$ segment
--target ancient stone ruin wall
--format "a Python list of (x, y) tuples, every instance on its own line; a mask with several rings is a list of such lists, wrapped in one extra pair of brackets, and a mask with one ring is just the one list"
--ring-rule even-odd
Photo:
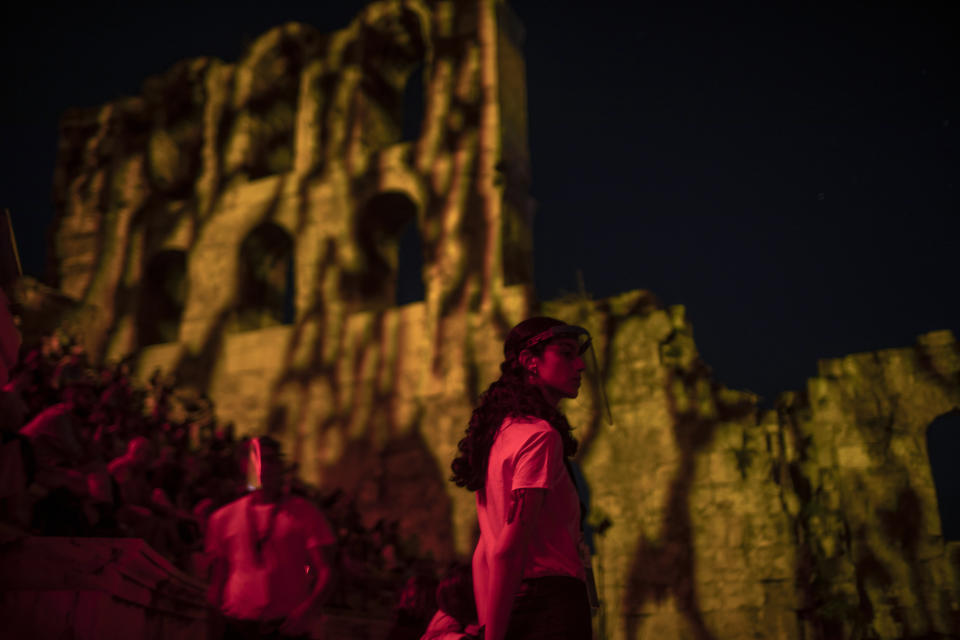
[[(87, 342), (99, 353), (114, 357), (157, 342), (182, 341), (197, 353), (222, 330), (259, 328), (283, 320), (270, 293), (284, 285), (286, 267), (292, 262), (295, 321), (335, 308), (350, 312), (393, 307), (398, 235), (406, 223), (416, 223), (422, 240), (426, 299), (433, 321), (456, 310), (497, 307), (496, 295), (505, 285), (530, 282), (530, 214), (523, 71), (515, 20), (506, 6), (496, 2), (373, 3), (346, 30), (323, 35), (305, 25), (287, 24), (260, 37), (237, 65), (206, 59), (184, 61), (165, 75), (148, 80), (142, 96), (68, 114), (63, 121), (55, 189), (58, 214), (55, 248), (60, 289), (98, 311), (88, 324)], [(422, 66), (426, 85), (422, 132), (417, 140), (401, 141), (403, 94), (410, 74)], [(510, 95), (500, 95), (497, 77), (513, 78)], [(252, 300), (272, 313), (245, 313)]]
[[(206, 59), (186, 61), (145, 84), (143, 95), (64, 117), (55, 187), (59, 212), (55, 251), (61, 289), (85, 304), (74, 319), (90, 352), (111, 359), (141, 353), (143, 372), (157, 366), (208, 392), (243, 434), (268, 428), (286, 436), (308, 480), (334, 477), (363, 496), (362, 503), (389, 504), (392, 512), (416, 519), (418, 511), (394, 496), (402, 482), (384, 480), (382, 469), (394, 466), (418, 479), (428, 467), (439, 496), (427, 511), (438, 525), (417, 527), (441, 556), (452, 555), (445, 463), (438, 469), (415, 425), (430, 423), (431, 447), (443, 448), (442, 460), (452, 455), (448, 443), (463, 425), (480, 379), (474, 365), (511, 325), (530, 311), (531, 216), (521, 29), (507, 6), (499, 2), (409, 2), (373, 3), (345, 30), (323, 35), (300, 23), (277, 27), (257, 40), (237, 65)], [(414, 224), (420, 236), (425, 301), (404, 309), (395, 309), (399, 238), (406, 224)], [(425, 85), (421, 131), (416, 140), (401, 140), (405, 87), (419, 66)], [(469, 496), (462, 495), (460, 510), (471, 509)], [(471, 532), (458, 533), (462, 549)], [(380, 460), (383, 450), (399, 463)]]
[(920, 336), (913, 348), (892, 349), (820, 362), (819, 377), (810, 380), (805, 394), (786, 394), (781, 404), (779, 420), (783, 450), (777, 471), (779, 484), (784, 488), (784, 505), (799, 543), (797, 572), (804, 610), (825, 612), (844, 638), (872, 632), (883, 638), (929, 637), (933, 634), (956, 635), (960, 629), (960, 541), (945, 541), (939, 515), (957, 504), (940, 504), (931, 472), (927, 435), (930, 425), (941, 416), (960, 409), (960, 345), (948, 330)]
[[(663, 308), (649, 293), (634, 291), (603, 300), (563, 300), (539, 304), (531, 295), (531, 216), (521, 28), (502, 2), (407, 2), (372, 3), (348, 28), (329, 35), (292, 23), (267, 32), (237, 64), (193, 59), (146, 83), (143, 95), (65, 117), (57, 175), (57, 265), (62, 291), (84, 302), (72, 320), (92, 352), (110, 360), (132, 355), (141, 376), (160, 368), (213, 397), (221, 422), (233, 422), (242, 434), (269, 430), (282, 438), (307, 480), (349, 491), (366, 517), (395, 519), (440, 559), (468, 554), (477, 531), (472, 496), (448, 483), (449, 465), (478, 395), (497, 375), (504, 332), (535, 309), (586, 326), (594, 336), (614, 420), (607, 425), (591, 384), (565, 408), (581, 442), (578, 458), (591, 492), (591, 523), (612, 523), (596, 540), (594, 563), (604, 606), (596, 622), (608, 638), (892, 638), (958, 631), (957, 554), (942, 538), (924, 433), (931, 419), (960, 405), (960, 351), (950, 333), (924, 335), (916, 347), (827, 361), (805, 392), (784, 395), (777, 412), (759, 412), (753, 395), (723, 388), (700, 359), (682, 307)], [(398, 241), (405, 224), (415, 224), (421, 238), (425, 300), (397, 307)], [(423, 64), (424, 110), (419, 137), (401, 140), (404, 87)]]
[(902, 638), (957, 633), (960, 622), (960, 543), (944, 540), (927, 449), (927, 428), (937, 417), (960, 408), (960, 348), (950, 331), (922, 335), (915, 346), (825, 361), (805, 392), (783, 394), (777, 411), (758, 412), (754, 397), (719, 386), (699, 357), (681, 308), (655, 309), (645, 294), (633, 293), (590, 304), (547, 303), (550, 313), (585, 324), (598, 336), (614, 422), (611, 427), (602, 421), (591, 394), (566, 407), (572, 423), (580, 426), (581, 450), (577, 455), (591, 488), (592, 521), (613, 523), (599, 540), (595, 566), (600, 576), (608, 638)]

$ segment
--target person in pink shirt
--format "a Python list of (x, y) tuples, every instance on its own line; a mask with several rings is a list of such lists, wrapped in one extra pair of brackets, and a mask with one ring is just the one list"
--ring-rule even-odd
[(286, 471), (279, 442), (267, 435), (252, 441), (253, 460), (261, 488), (223, 507), (211, 515), (207, 524), (205, 547), (209, 575), (208, 602), (223, 614), (224, 640), (310, 638), (319, 625), (319, 608), (329, 594), (336, 538), (327, 519), (315, 505), (306, 499), (289, 493), (285, 477)]
[(473, 558), (473, 579), (479, 621), (484, 627), (486, 640), (553, 638), (575, 640), (589, 640), (593, 634), (581, 542), (581, 507), (567, 458), (578, 448), (567, 419), (557, 408), (560, 399), (577, 397), (585, 364), (581, 356), (590, 343), (587, 330), (547, 317), (533, 317), (515, 326), (506, 337), (501, 375), (480, 398), (452, 466), (454, 483), (476, 493), (480, 536)]

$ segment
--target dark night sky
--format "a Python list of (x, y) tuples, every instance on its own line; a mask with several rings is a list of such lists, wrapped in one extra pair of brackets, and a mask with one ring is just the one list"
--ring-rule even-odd
[[(576, 270), (582, 268), (589, 293), (602, 297), (637, 288), (649, 289), (667, 304), (686, 304), (699, 348), (721, 382), (772, 398), (781, 390), (802, 388), (819, 358), (911, 344), (918, 333), (938, 329), (960, 330), (960, 302), (957, 297), (958, 175), (960, 153), (960, 13), (955, 2), (864, 5), (836, 2), (823, 9), (813, 4), (641, 3), (624, 13), (627, 3), (537, 2), (511, 2), (525, 25), (529, 111), (536, 217), (536, 287), (541, 300), (576, 291)], [(138, 92), (144, 79), (183, 58), (210, 55), (234, 62), (247, 43), (275, 24), (297, 19), (328, 31), (345, 26), (364, 2), (199, 4), (167, 3), (150, 8), (100, 4), (98, 9), (43, 4), (3, 10), (0, 204), (11, 209), (26, 273), (39, 276), (44, 266), (44, 232), (51, 219), (50, 190), (59, 115), (69, 106), (90, 106)]]

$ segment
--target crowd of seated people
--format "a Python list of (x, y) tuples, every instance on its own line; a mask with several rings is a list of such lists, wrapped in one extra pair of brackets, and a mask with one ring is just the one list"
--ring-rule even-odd
[[(0, 395), (0, 523), (9, 531), (45, 536), (141, 537), (183, 571), (205, 580), (202, 552), (205, 526), (210, 513), (248, 492), (247, 471), (249, 440), (235, 435), (231, 426), (218, 424), (209, 398), (176, 388), (175, 382), (156, 373), (144, 386), (134, 382), (129, 364), (92, 365), (83, 350), (62, 335), (53, 335), (23, 354)], [(339, 491), (327, 492), (297, 483), (292, 490), (314, 501), (326, 514), (338, 538), (337, 579), (328, 606), (356, 611), (390, 613), (409, 577), (436, 573), (433, 563), (399, 535), (397, 523), (381, 521), (367, 527), (349, 495)]]

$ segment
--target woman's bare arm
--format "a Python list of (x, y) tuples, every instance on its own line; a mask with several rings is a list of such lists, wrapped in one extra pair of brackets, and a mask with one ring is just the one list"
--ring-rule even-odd
[(513, 492), (513, 499), (506, 524), (489, 555), (488, 578), (485, 612), (485, 639), (490, 640), (502, 640), (505, 636), (515, 595), (521, 582), (526, 559), (526, 550), (533, 531), (537, 527), (545, 496), (546, 489), (518, 489)]
[(484, 536), (481, 536), (473, 555), (472, 560), (472, 572), (474, 592), (479, 624), (485, 624), (487, 617), (489, 590), (489, 567), (486, 553), (487, 553)]

